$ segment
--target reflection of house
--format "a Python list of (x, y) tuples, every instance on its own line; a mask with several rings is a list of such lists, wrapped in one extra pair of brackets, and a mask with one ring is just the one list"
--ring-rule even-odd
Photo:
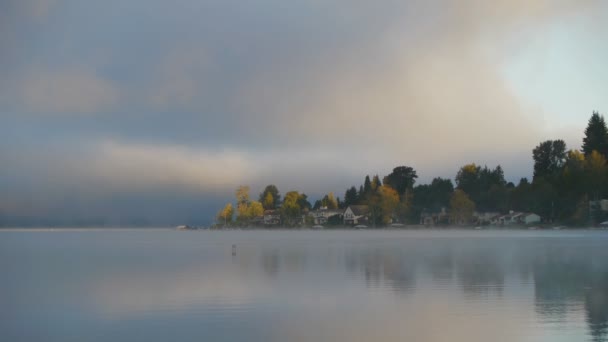
[(449, 216), (444, 207), (440, 212), (434, 213), (425, 212), (421, 213), (420, 220), (420, 224), (423, 225), (428, 226), (432, 226), (440, 224), (447, 224), (449, 221)]
[(344, 212), (344, 225), (354, 225), (367, 223), (369, 218), (369, 207), (366, 205), (352, 205), (347, 207), (347, 208)]
[(265, 210), (264, 213), (263, 221), (264, 225), (279, 225), (281, 222), (281, 218), (280, 211), (278, 210)]
[(344, 210), (338, 209), (328, 209), (325, 207), (320, 208), (322, 209), (312, 211), (308, 214), (313, 218), (314, 225), (319, 225), (326, 224), (330, 219), (335, 220), (341, 221), (344, 214)]

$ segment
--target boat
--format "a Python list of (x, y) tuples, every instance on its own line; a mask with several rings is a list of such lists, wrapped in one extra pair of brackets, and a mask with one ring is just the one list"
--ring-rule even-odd
[(197, 228), (187, 225), (180, 225), (175, 228), (178, 230), (194, 230)]

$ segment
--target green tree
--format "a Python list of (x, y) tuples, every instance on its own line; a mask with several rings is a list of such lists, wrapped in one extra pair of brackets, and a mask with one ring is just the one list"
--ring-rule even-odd
[(608, 130), (603, 115), (600, 115), (598, 112), (594, 111), (588, 123), (583, 140), (582, 151), (586, 156), (590, 155), (594, 150), (597, 151), (605, 157), (608, 157)]
[(479, 190), (480, 184), (479, 180), (480, 176), (481, 168), (475, 164), (473, 163), (462, 166), (455, 177), (457, 188), (467, 193), (468, 194), (473, 193), (477, 193)]
[(548, 140), (541, 143), (535, 148), (533, 149), (534, 169), (534, 180), (542, 177), (548, 180), (552, 180), (555, 176), (559, 174), (566, 160), (566, 143), (562, 140)]
[(298, 204), (302, 210), (309, 210), (311, 209), (311, 205), (309, 201), (308, 200), (308, 196), (306, 195), (307, 194), (301, 193), (298, 199)]
[(475, 204), (469, 197), (465, 192), (460, 189), (456, 189), (453, 194), (450, 200), (450, 212), (452, 219), (452, 221), (458, 224), (465, 224), (470, 222), (472, 218), (473, 214), (475, 210)]
[(357, 190), (353, 185), (352, 187), (348, 189), (345, 193), (344, 200), (344, 206), (346, 207), (357, 204), (358, 200), (358, 197)]
[(373, 191), (372, 186), (372, 184), (369, 175), (367, 175), (364, 182), (363, 187), (363, 192), (361, 197), (360, 195), (360, 201), (361, 199), (362, 203), (366, 203), (369, 199)]
[(418, 177), (415, 170), (411, 167), (407, 166), (399, 166), (394, 168), (392, 172), (388, 175), (384, 177), (384, 185), (388, 185), (395, 189), (400, 196), (404, 195), (407, 189), (412, 189)]
[(483, 168), (474, 164), (467, 164), (460, 169), (457, 174), (456, 179), (457, 188), (464, 191), (476, 205), (480, 211), (498, 211), (507, 206), (508, 197), (506, 188), (507, 184), (504, 177), (504, 172), (499, 164), (495, 169), (491, 169), (486, 166)]
[(585, 155), (577, 150), (570, 150), (567, 154), (566, 160), (561, 173), (555, 184), (557, 184), (556, 190), (558, 195), (555, 205), (558, 209), (556, 218), (572, 224), (578, 224), (581, 222), (580, 209), (582, 208), (581, 203), (583, 197), (587, 198), (587, 194), (589, 191), (589, 185), (588, 178), (586, 174), (586, 164)]
[[(267, 185), (264, 190), (260, 195), (259, 197), (259, 201), (263, 203), (264, 207), (264, 209), (268, 210), (271, 209), (276, 209), (281, 201), (281, 197), (280, 193), (278, 189), (275, 185), (271, 184), (272, 185)], [(268, 194), (272, 196), (273, 203), (267, 203)]]
[[(401, 197), (397, 206), (395, 214), (401, 223), (406, 223), (412, 214), (414, 198), (413, 190), (407, 189)], [(418, 221), (420, 220), (415, 220)]]
[(553, 222), (559, 210), (559, 195), (554, 184), (543, 178), (540, 178), (532, 183), (530, 198), (531, 201), (529, 211), (533, 212), (550, 221)]
[(511, 191), (509, 201), (510, 208), (514, 210), (523, 211), (531, 211), (532, 206), (531, 197), (531, 185), (527, 178), (521, 178), (519, 184)]

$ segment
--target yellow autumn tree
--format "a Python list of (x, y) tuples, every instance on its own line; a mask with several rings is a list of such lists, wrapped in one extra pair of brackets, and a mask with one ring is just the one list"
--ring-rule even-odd
[(242, 185), (236, 189), (235, 194), (237, 202), (237, 221), (242, 225), (247, 225), (249, 220), (249, 213), (250, 211), (249, 206), (250, 202), (249, 197), (249, 193), (250, 187)]
[(219, 222), (224, 224), (225, 226), (232, 222), (234, 211), (233, 207), (231, 203), (227, 203), (223, 209), (219, 212), (217, 217)]
[(598, 200), (600, 195), (601, 190), (606, 181), (607, 170), (606, 163), (606, 158), (601, 154), (597, 151), (593, 150), (590, 155), (586, 159), (586, 169), (588, 177), (588, 181), (590, 186), (590, 195), (593, 200)]
[(264, 208), (271, 209), (269, 208), (274, 208), (274, 198), (272, 194), (273, 193), (268, 192), (265, 196), (262, 203)]
[(369, 198), (368, 203), (372, 223), (375, 227), (378, 224), (384, 225), (390, 223), (393, 216), (399, 204), (399, 195), (394, 189), (389, 186), (378, 186)]
[(252, 201), (249, 206), (249, 210), (248, 214), (249, 218), (250, 219), (261, 216), (264, 214), (264, 209), (262, 203), (261, 203), (257, 201)]
[(452, 222), (459, 224), (465, 224), (470, 222), (472, 218), (473, 214), (475, 210), (475, 204), (463, 190), (456, 189), (452, 195), (450, 202), (450, 213), (452, 218)]
[(384, 225), (388, 224), (392, 222), (392, 218), (395, 214), (395, 212), (400, 202), (398, 194), (396, 190), (389, 186), (383, 185), (379, 186), (377, 190), (380, 196), (381, 212), (382, 210), (381, 220)]

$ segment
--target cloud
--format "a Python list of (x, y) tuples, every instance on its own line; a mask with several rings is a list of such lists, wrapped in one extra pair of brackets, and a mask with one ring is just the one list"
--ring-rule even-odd
[[(295, 145), (314, 144), (320, 148), (329, 145), (341, 145), (346, 153), (354, 153), (363, 147), (376, 150), (376, 154), (399, 163), (402, 159), (423, 166), (440, 159), (449, 163), (487, 157), (488, 151), (496, 154), (527, 153), (536, 144), (544, 129), (542, 116), (522, 107), (504, 75), (505, 58), (527, 44), (526, 32), (552, 24), (595, 3), (591, 1), (582, 2), (564, 1), (557, 4), (553, 1), (498, 1), (488, 2), (471, 0), (456, 3), (436, 1), (423, 5), (417, 3), (389, 4), (389, 10), (402, 14), (399, 20), (387, 23), (372, 40), (363, 40), (351, 45), (340, 45), (329, 52), (330, 57), (313, 58), (296, 66), (286, 63), (270, 71), (263, 70), (243, 83), (235, 103), (241, 112), (248, 112), (237, 129), (253, 131), (264, 129), (274, 132), (274, 139)], [(347, 8), (341, 15), (362, 18), (366, 25), (374, 27), (367, 19), (378, 20), (373, 10), (368, 16), (362, 12), (370, 9), (364, 5), (356, 4)], [(319, 53), (311, 50), (310, 55), (319, 57)], [(395, 18), (383, 12), (380, 17)]]
[(36, 67), (30, 68), (17, 83), (16, 110), (39, 114), (65, 115), (98, 113), (112, 108), (119, 101), (120, 93), (117, 86), (91, 68), (75, 66), (65, 67), (66, 68)]
[(149, 104), (153, 109), (160, 110), (196, 110), (198, 101), (209, 91), (210, 85), (208, 84), (207, 76), (210, 66), (208, 61), (209, 59), (204, 50), (199, 48), (186, 48), (184, 49), (174, 49), (167, 54), (153, 70), (153, 79), (148, 87), (145, 102)]
[(224, 189), (228, 187), (233, 187), (241, 181), (245, 181), (256, 171), (256, 167), (246, 155), (233, 151), (224, 151), (216, 152), (179, 146), (145, 145), (132, 145), (109, 141), (99, 144), (85, 169), (78, 172), (87, 174), (96, 182), (100, 182), (108, 186), (123, 188), (128, 186), (131, 190), (170, 186), (193, 191), (198, 191)]

